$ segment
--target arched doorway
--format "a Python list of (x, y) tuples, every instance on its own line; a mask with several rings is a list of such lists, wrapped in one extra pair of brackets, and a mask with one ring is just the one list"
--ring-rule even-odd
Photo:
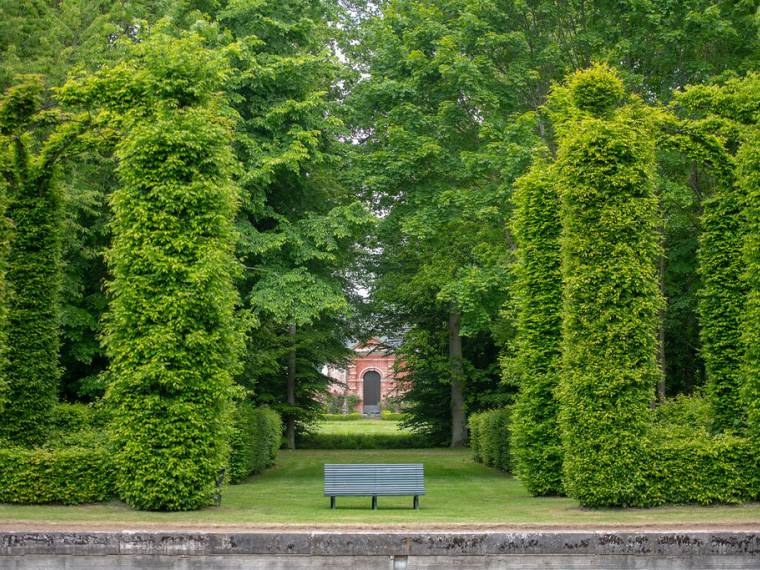
[(363, 378), (363, 412), (366, 414), (380, 414), (381, 381), (381, 375), (376, 371), (371, 370), (364, 373)]

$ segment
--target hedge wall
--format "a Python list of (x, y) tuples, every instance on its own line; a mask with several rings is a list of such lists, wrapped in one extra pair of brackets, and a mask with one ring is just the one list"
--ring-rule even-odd
[(360, 421), (366, 419), (361, 413), (355, 412), (354, 413), (342, 414), (332, 414), (328, 413), (321, 416), (321, 421)]
[[(658, 202), (654, 192), (654, 141), (649, 131), (647, 118), (638, 105), (598, 108), (598, 101), (617, 101), (622, 93), (622, 82), (613, 71), (600, 66), (572, 75), (569, 84), (575, 102), (587, 91), (593, 94), (593, 102), (577, 106), (594, 110), (593, 114), (576, 109), (559, 142), (557, 168), (563, 230), (561, 249), (564, 287), (562, 369), (559, 391), (560, 407), (559, 417), (564, 451), (564, 483), (566, 491), (586, 506), (624, 506), (637, 504), (646, 488), (646, 477), (642, 469), (647, 460), (644, 441), (649, 421), (649, 405), (660, 374), (656, 359), (656, 336), (661, 299), (655, 262), (660, 252), (658, 237)], [(590, 81), (610, 91), (609, 97), (600, 96), (599, 89), (579, 89)]]
[(265, 407), (256, 408), (249, 402), (244, 402), (237, 407), (234, 417), (234, 428), (230, 440), (231, 451), (227, 473), (229, 483), (237, 483), (249, 476), (260, 472), (273, 464), (282, 439), (282, 420), (277, 412)]
[(0, 449), (0, 503), (40, 504), (45, 503), (74, 504), (103, 501), (112, 495), (114, 487), (112, 455), (105, 447), (91, 449), (74, 447), (63, 449), (40, 449), (8, 448)]
[(646, 483), (640, 496), (629, 502), (631, 506), (650, 507), (668, 504), (694, 504), (737, 503), (757, 499), (760, 486), (760, 461), (753, 442), (747, 438), (723, 434), (712, 437), (707, 433), (685, 438), (679, 434), (656, 430), (646, 442), (646, 461), (642, 467), (642, 475)]
[(486, 465), (510, 472), (512, 465), (510, 453), (510, 417), (512, 413), (511, 408), (502, 408), (494, 410), (484, 411), (473, 414), (468, 418), (469, 436), (469, 442), (473, 455), (473, 459)]
[(511, 444), (516, 474), (532, 495), (554, 495), (562, 493), (562, 447), (557, 417), (558, 403), (554, 394), (558, 380), (562, 328), (561, 323), (562, 285), (559, 238), (561, 230), (559, 211), (559, 199), (552, 174), (543, 157), (538, 156), (528, 173), (516, 182), (514, 196), (515, 207), (513, 226), (517, 248), (517, 262), (515, 268), (515, 299), (517, 308), (515, 357), (510, 363), (510, 374), (516, 377), (519, 390), (513, 407)]
[(375, 434), (369, 433), (314, 433), (304, 434), (297, 444), (300, 449), (409, 449), (433, 447), (428, 436), (417, 433), (406, 433), (400, 432), (396, 434), (380, 433)]

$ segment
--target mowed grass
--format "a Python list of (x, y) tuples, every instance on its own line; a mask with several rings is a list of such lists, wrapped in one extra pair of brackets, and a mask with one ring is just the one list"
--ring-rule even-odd
[[(670, 507), (646, 510), (636, 509), (589, 510), (580, 508), (575, 500), (564, 498), (535, 498), (529, 496), (520, 482), (508, 475), (472, 462), (468, 450), (427, 449), (423, 450), (304, 450), (280, 452), (276, 466), (240, 484), (227, 488), (221, 507), (183, 513), (155, 513), (134, 511), (119, 502), (80, 506), (28, 506), (0, 505), (0, 523), (19, 521), (43, 521), (60, 524), (95, 523), (128, 528), (142, 523), (159, 524), (163, 528), (186, 524), (229, 525), (384, 525), (509, 524), (564, 525), (706, 523), (713, 524), (760, 524), (760, 505), (701, 507)], [(338, 498), (338, 510), (329, 510), (329, 499), (322, 495), (322, 464), (327, 463), (420, 462), (424, 463), (427, 494), (422, 498), (420, 511), (411, 510), (412, 499), (407, 497), (379, 498), (379, 510), (370, 511), (370, 498)]]
[(356, 420), (354, 421), (323, 421), (318, 424), (318, 433), (323, 434), (337, 435), (360, 434), (375, 435), (379, 434), (388, 435), (406, 434), (410, 431), (400, 429), (400, 422), (384, 420)]

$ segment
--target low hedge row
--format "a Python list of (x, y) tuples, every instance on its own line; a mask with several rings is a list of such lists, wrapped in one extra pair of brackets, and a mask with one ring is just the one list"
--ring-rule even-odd
[(238, 406), (235, 412), (233, 431), (230, 440), (231, 451), (227, 473), (228, 481), (232, 483), (237, 483), (249, 476), (260, 472), (273, 464), (282, 439), (282, 424), (281, 417), (274, 411), (265, 407), (256, 408), (250, 402), (244, 402)]
[[(322, 414), (322, 421), (358, 421), (367, 419), (367, 417), (362, 414), (357, 412), (346, 414)], [(380, 419), (386, 421), (400, 421), (405, 419), (406, 415), (399, 412), (392, 412), (383, 410), (380, 415)]]
[(510, 436), (509, 429), (511, 409), (506, 407), (498, 409), (480, 412), (471, 415), (468, 420), (470, 445), (475, 461), (506, 471), (511, 471), (510, 446), (509, 448)]
[(357, 412), (346, 414), (328, 414), (330, 413), (323, 414), (321, 419), (324, 421), (359, 421), (365, 419), (365, 416)]
[(401, 412), (394, 412), (383, 410), (381, 413), (381, 420), (392, 421), (401, 421), (405, 419), (407, 415)]
[(0, 449), (0, 503), (42, 504), (47, 503), (76, 504), (103, 501), (112, 494), (114, 487), (113, 469), (111, 456), (105, 447), (90, 448), (74, 447), (59, 449), (49, 449), (39, 448), (31, 449), (14, 447)]
[(317, 433), (315, 434), (306, 434), (299, 442), (299, 447), (305, 449), (408, 449), (432, 447), (426, 435), (413, 433), (387, 434), (368, 434), (364, 433), (352, 434), (329, 434)]
[(697, 437), (685, 438), (654, 432), (654, 438), (647, 447), (649, 460), (643, 468), (646, 487), (639, 506), (648, 507), (670, 504), (734, 504), (758, 499), (760, 495), (760, 461), (750, 439), (724, 434), (712, 437), (705, 434)]

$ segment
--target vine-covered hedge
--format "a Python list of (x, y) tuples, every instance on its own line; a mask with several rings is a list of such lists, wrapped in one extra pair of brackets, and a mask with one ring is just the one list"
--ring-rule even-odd
[(562, 278), (560, 268), (560, 234), (559, 199), (550, 167), (540, 155), (534, 162), (529, 172), (516, 182), (514, 196), (515, 206), (513, 228), (518, 249), (515, 270), (515, 301), (517, 308), (515, 354), (507, 369), (519, 386), (513, 409), (511, 432), (511, 442), (515, 473), (532, 495), (554, 495), (562, 493), (562, 447), (557, 416), (559, 406), (554, 393), (558, 383), (558, 372), (561, 350), (561, 332)]
[(510, 454), (510, 423), (512, 411), (510, 407), (480, 412), (473, 414), (468, 418), (469, 442), (475, 461), (506, 471), (510, 471), (512, 467), (512, 460)]
[[(643, 468), (648, 460), (644, 441), (649, 421), (649, 406), (660, 373), (656, 361), (656, 336), (661, 299), (656, 264), (660, 250), (658, 240), (658, 202), (654, 192), (654, 140), (649, 131), (647, 117), (637, 104), (599, 109), (598, 101), (618, 101), (622, 92), (622, 82), (613, 71), (600, 65), (570, 77), (569, 88), (578, 107), (593, 110), (593, 114), (576, 108), (559, 141), (557, 168), (563, 230), (561, 247), (564, 288), (562, 370), (559, 390), (561, 427), (564, 452), (564, 483), (566, 491), (586, 506), (624, 506), (638, 504), (647, 484)], [(578, 99), (588, 90), (595, 98), (587, 105), (578, 105)], [(590, 80), (598, 82), (598, 89), (575, 89)], [(609, 98), (599, 95), (601, 87), (610, 91)]]
[(61, 449), (28, 449), (16, 447), (0, 449), (0, 503), (42, 504), (46, 503), (75, 504), (103, 501), (113, 494), (114, 484), (112, 456), (105, 447), (92, 448), (72, 447)]
[(282, 419), (275, 411), (265, 407), (256, 408), (249, 402), (243, 402), (237, 407), (234, 418), (234, 428), (230, 440), (231, 451), (228, 470), (228, 479), (230, 483), (236, 483), (253, 474), (259, 473), (274, 463), (282, 438)]

